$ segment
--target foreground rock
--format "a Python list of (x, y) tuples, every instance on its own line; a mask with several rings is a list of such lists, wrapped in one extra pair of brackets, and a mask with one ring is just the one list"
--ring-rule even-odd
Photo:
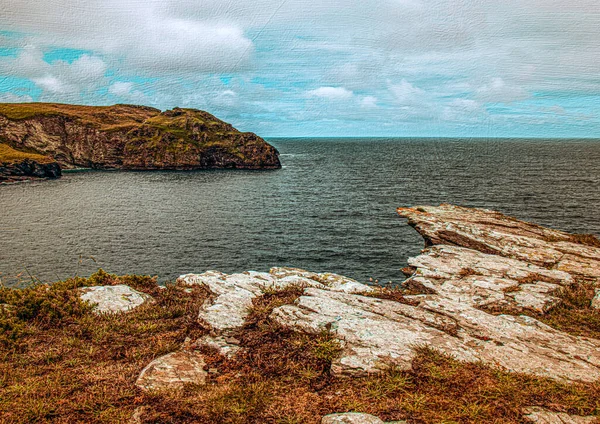
[[(347, 413), (331, 414), (326, 416), (322, 418), (321, 424), (386, 424), (379, 418), (369, 414), (361, 413), (349, 412)], [(388, 424), (405, 424), (405, 421), (395, 421), (387, 423)]]
[(136, 385), (144, 390), (176, 390), (181, 388), (188, 384), (203, 385), (206, 381), (207, 373), (204, 369), (206, 364), (202, 355), (193, 351), (186, 351), (182, 350), (168, 354), (154, 360), (143, 369), (136, 382)]
[(380, 371), (392, 365), (408, 371), (417, 352), (416, 346), (428, 346), (463, 361), (474, 362), (479, 361), (513, 371), (567, 380), (594, 381), (600, 379), (600, 341), (571, 336), (555, 330), (528, 316), (492, 315), (466, 304), (436, 295), (416, 296), (417, 306), (407, 305), (394, 301), (341, 293), (335, 293), (311, 288), (306, 290), (295, 305), (285, 305), (274, 310), (272, 318), (282, 325), (311, 333), (318, 333), (330, 329), (343, 343), (344, 353), (332, 366), (333, 373), (358, 376)]
[[(228, 356), (234, 355), (239, 347), (227, 342), (227, 335), (242, 326), (254, 299), (266, 293), (294, 285), (302, 287), (303, 293), (294, 304), (284, 305), (274, 310), (270, 318), (283, 326), (314, 334), (329, 331), (340, 340), (343, 350), (341, 357), (332, 364), (332, 372), (339, 375), (363, 375), (380, 371), (391, 366), (409, 370), (420, 346), (427, 346), (463, 361), (484, 363), (504, 369), (567, 381), (596, 381), (600, 379), (600, 340), (573, 336), (552, 328), (529, 316), (525, 312), (546, 313), (561, 301), (552, 293), (561, 287), (583, 280), (596, 285), (597, 255), (600, 251), (592, 237), (584, 238), (522, 222), (495, 212), (443, 205), (437, 208), (429, 207), (400, 209), (399, 213), (410, 218), (412, 225), (423, 234), (429, 246), (418, 256), (409, 260), (412, 275), (405, 282), (406, 286), (419, 290), (424, 294), (407, 296), (401, 301), (378, 299), (374, 289), (344, 277), (289, 268), (274, 268), (268, 273), (252, 272), (228, 275), (213, 271), (198, 275), (190, 274), (179, 279), (186, 284), (204, 284), (214, 293), (213, 299), (202, 308), (199, 317), (213, 329), (213, 333), (199, 342), (216, 347)], [(496, 315), (489, 311), (504, 309), (518, 313)]]
[(145, 303), (153, 300), (150, 295), (137, 291), (126, 285), (116, 285), (112, 286), (98, 286), (82, 288), (80, 298), (93, 304), (95, 313), (120, 313), (129, 311), (142, 305)]
[(261, 169), (281, 167), (277, 150), (255, 134), (241, 132), (210, 114), (199, 110), (177, 108), (164, 112), (150, 107), (122, 105), (96, 107), (45, 103), (26, 103), (22, 104), (0, 104), (0, 139), (5, 139), (14, 149), (52, 156), (63, 168), (130, 169), (142, 170), (153, 169), (176, 169), (180, 170), (222, 168)]
[(598, 423), (598, 419), (595, 417), (585, 417), (553, 412), (543, 408), (537, 407), (530, 407), (524, 409), (525, 416), (524, 417), (527, 421), (536, 424), (593, 424)]
[(475, 250), (454, 246), (442, 245), (428, 248), (417, 257), (407, 260), (415, 270), (414, 274), (403, 283), (408, 287), (424, 288), (445, 298), (479, 307), (516, 307), (533, 309), (539, 312), (544, 312), (550, 309), (560, 301), (550, 293), (563, 286), (574, 284), (574, 278), (567, 272), (549, 269), (519, 260), (486, 254)]
[[(516, 307), (525, 310), (548, 311), (560, 301), (551, 292), (582, 278), (595, 285), (599, 248), (574, 241), (574, 236), (519, 221), (491, 211), (468, 209), (444, 205), (438, 208), (428, 207), (399, 210), (424, 237), (430, 247), (417, 257), (409, 260), (414, 274), (404, 283), (427, 294), (406, 297), (407, 304), (361, 296), (333, 293), (313, 288), (307, 289), (294, 305), (285, 305), (273, 311), (273, 319), (283, 325), (314, 333), (330, 328), (344, 344), (344, 354), (333, 366), (334, 373), (356, 375), (376, 372), (392, 364), (408, 370), (416, 354), (415, 346), (427, 346), (464, 361), (473, 362), (480, 361), (509, 370), (564, 380), (593, 381), (600, 379), (600, 341), (562, 333), (526, 315), (495, 315), (485, 312), (486, 308)], [(566, 266), (564, 260), (568, 254), (570, 266)]]
[(255, 298), (269, 292), (286, 289), (293, 286), (305, 288), (310, 287), (325, 289), (333, 292), (360, 293), (374, 290), (370, 287), (349, 278), (329, 273), (319, 274), (293, 268), (272, 268), (269, 273), (264, 273), (251, 271), (240, 274), (229, 275), (216, 271), (208, 271), (202, 274), (190, 274), (181, 276), (178, 281), (187, 285), (204, 284), (215, 296), (213, 300), (205, 305), (200, 312), (199, 318), (205, 321), (215, 330), (221, 333), (226, 333), (243, 325)]
[(61, 171), (60, 167), (56, 161), (46, 156), (22, 152), (16, 150), (5, 144), (0, 144), (0, 183), (15, 182), (20, 181), (40, 179), (53, 179), (61, 177)]

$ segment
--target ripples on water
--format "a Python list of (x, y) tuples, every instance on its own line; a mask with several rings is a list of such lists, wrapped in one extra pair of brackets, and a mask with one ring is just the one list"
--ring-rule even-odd
[(126, 172), (69, 172), (61, 180), (4, 186), (0, 186), (0, 272), (5, 283), (14, 283), (14, 276), (25, 271), (47, 282), (77, 274), (86, 275), (101, 267), (113, 273), (158, 274), (161, 280), (176, 278), (179, 274), (214, 269), (230, 272), (267, 269), (272, 266), (295, 266), (317, 271), (336, 272), (362, 280), (372, 277), (384, 281), (402, 281), (399, 269), (405, 265), (407, 257), (418, 253), (423, 244), (420, 236), (395, 214), (396, 207), (447, 202), (468, 206), (493, 208), (523, 219), (573, 232), (600, 233), (600, 141), (584, 140), (543, 141), (537, 140), (311, 139), (271, 139), (280, 152), (284, 169), (273, 171)]

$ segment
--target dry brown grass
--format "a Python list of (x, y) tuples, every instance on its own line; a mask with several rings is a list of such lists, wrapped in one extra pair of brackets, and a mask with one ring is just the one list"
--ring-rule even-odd
[(570, 237), (572, 242), (584, 245), (595, 247), (600, 247), (600, 240), (596, 235), (590, 234), (571, 234)]
[[(587, 282), (583, 281), (579, 281), (571, 285), (559, 289), (551, 294), (562, 301), (550, 310), (544, 313), (532, 309), (506, 305), (501, 306), (495, 305), (479, 308), (491, 314), (502, 314), (517, 315), (524, 314), (533, 317), (558, 330), (573, 335), (600, 339), (600, 310), (596, 309), (591, 306), (591, 302), (595, 294), (595, 290), (593, 286)], [(522, 281), (531, 282), (529, 278)], [(515, 290), (511, 287), (509, 292)], [(534, 277), (532, 281), (537, 281)]]
[(78, 120), (98, 127), (102, 129), (114, 129), (115, 125), (125, 126), (139, 124), (147, 119), (160, 113), (160, 110), (148, 107), (124, 105), (102, 106), (90, 106), (50, 103), (0, 103), (0, 114), (12, 119), (18, 120), (41, 116), (63, 116)]
[(560, 298), (562, 302), (546, 314), (537, 314), (535, 317), (556, 329), (575, 335), (595, 338), (600, 340), (600, 310), (592, 307), (591, 302), (595, 294), (595, 290), (593, 286), (586, 282), (582, 281), (560, 289), (553, 294)]
[[(212, 372), (207, 385), (202, 387), (189, 386), (180, 392), (143, 394), (133, 383), (141, 370), (151, 359), (179, 348), (187, 336), (194, 339), (208, 332), (197, 320), (198, 308), (210, 293), (198, 286), (190, 292), (177, 285), (170, 285), (164, 290), (157, 288), (155, 280), (148, 277), (117, 277), (101, 272), (88, 279), (72, 279), (52, 287), (40, 286), (22, 291), (0, 290), (0, 301), (16, 305), (12, 312), (1, 315), (1, 335), (14, 330), (13, 337), (5, 337), (0, 350), (0, 422), (106, 423), (127, 422), (137, 407), (144, 423), (318, 423), (323, 415), (334, 412), (357, 411), (372, 413), (386, 420), (407, 419), (413, 423), (521, 423), (521, 407), (534, 404), (581, 415), (600, 413), (600, 388), (598, 384), (565, 385), (549, 380), (508, 373), (477, 364), (464, 364), (430, 350), (421, 348), (411, 370), (392, 369), (383, 374), (358, 379), (336, 378), (330, 374), (331, 363), (340, 355), (341, 345), (331, 334), (307, 335), (278, 326), (268, 319), (273, 308), (293, 301), (302, 293), (299, 287), (270, 292), (255, 301), (244, 328), (235, 335), (245, 351), (235, 359), (227, 359), (207, 348), (201, 349)], [(73, 288), (89, 285), (126, 283), (155, 297), (156, 302), (141, 307), (123, 316), (95, 316), (73, 293)]]
[(28, 153), (19, 151), (12, 148), (6, 144), (0, 143), (0, 164), (9, 164), (14, 163), (21, 162), (28, 159), (41, 163), (50, 163), (54, 161), (53, 159), (47, 156), (32, 153)]

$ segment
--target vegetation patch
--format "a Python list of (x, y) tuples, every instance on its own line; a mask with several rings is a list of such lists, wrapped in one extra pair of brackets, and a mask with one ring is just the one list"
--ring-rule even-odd
[(561, 303), (545, 314), (537, 314), (533, 316), (554, 328), (575, 335), (600, 339), (600, 309), (596, 309), (591, 306), (591, 302), (595, 295), (595, 289), (591, 284), (582, 281), (560, 289), (552, 294), (561, 299)]
[[(294, 302), (303, 292), (300, 286), (270, 291), (255, 300), (243, 328), (233, 335), (242, 350), (235, 358), (229, 359), (206, 347), (199, 348), (205, 356), (209, 378), (206, 387), (188, 386), (181, 391), (146, 393), (134, 386), (140, 371), (153, 359), (178, 349), (209, 332), (198, 321), (198, 309), (211, 294), (202, 286), (187, 287), (171, 283), (160, 289), (154, 278), (137, 276), (117, 276), (100, 271), (89, 278), (74, 278), (51, 285), (38, 285), (21, 290), (4, 288), (0, 294), (0, 313), (0, 330), (4, 341), (0, 346), (0, 422), (13, 423), (45, 422), (62, 423), (82, 422), (97, 423), (127, 422), (135, 412), (143, 423), (319, 423), (322, 416), (330, 413), (352, 411), (371, 413), (385, 420), (407, 419), (412, 423), (522, 423), (521, 407), (533, 405), (580, 415), (600, 415), (600, 387), (599, 383), (567, 385), (550, 380), (509, 373), (479, 364), (462, 363), (429, 349), (420, 348), (410, 370), (391, 368), (381, 374), (362, 378), (338, 378), (331, 375), (331, 366), (341, 354), (344, 344), (328, 332), (312, 335), (292, 331), (271, 321), (269, 317), (274, 308)], [(86, 286), (125, 284), (151, 295), (156, 300), (122, 315), (94, 315), (89, 304), (81, 301), (75, 289)], [(573, 308), (584, 308), (581, 292), (571, 292)], [(382, 296), (395, 299), (402, 295), (401, 289), (387, 288)]]
[(30, 160), (35, 161), (41, 163), (51, 163), (55, 161), (50, 157), (38, 154), (24, 152), (16, 150), (4, 143), (0, 143), (0, 164), (10, 164), (17, 163), (21, 162), (25, 160)]
[(64, 104), (52, 103), (0, 103), (0, 114), (14, 120), (23, 120), (38, 117), (61, 116), (66, 118), (78, 120), (83, 123), (92, 125), (101, 129), (113, 129), (115, 125), (132, 125), (140, 123), (152, 116), (159, 114), (160, 110), (149, 107), (124, 105), (102, 106), (88, 106)]

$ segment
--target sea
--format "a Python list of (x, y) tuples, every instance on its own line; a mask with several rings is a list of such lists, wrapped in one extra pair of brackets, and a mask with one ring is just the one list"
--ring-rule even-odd
[(66, 172), (62, 179), (0, 186), (0, 283), (12, 286), (43, 282), (49, 283), (77, 275), (86, 276), (101, 268), (111, 273), (157, 275), (161, 282), (172, 281), (182, 274), (215, 270), (231, 273), (249, 270), (265, 271), (274, 266), (292, 266), (319, 272), (335, 272), (364, 282), (399, 283), (404, 279), (400, 269), (423, 248), (423, 240), (396, 212), (396, 207), (445, 203), (493, 209), (522, 219), (571, 232), (600, 234), (600, 140), (378, 138), (280, 138), (267, 140), (280, 150), (282, 169), (258, 171), (230, 170), (143, 172), (103, 171)]

